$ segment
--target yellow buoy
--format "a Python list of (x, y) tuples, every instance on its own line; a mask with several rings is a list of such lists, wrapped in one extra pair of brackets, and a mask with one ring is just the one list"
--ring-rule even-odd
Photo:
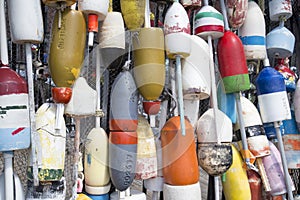
[(144, 24), (145, 10), (145, 0), (120, 0), (122, 14), (126, 25), (129, 30), (132, 30), (140, 28)]

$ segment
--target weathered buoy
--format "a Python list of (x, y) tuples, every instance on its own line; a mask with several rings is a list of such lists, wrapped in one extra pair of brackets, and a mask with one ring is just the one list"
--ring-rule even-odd
[(138, 31), (138, 36), (133, 38), (134, 61), (134, 65), (133, 72), (135, 81), (140, 93), (146, 100), (151, 101), (157, 100), (161, 93), (163, 89), (165, 82), (165, 65), (164, 42), (164, 36), (163, 31), (159, 28), (143, 28)]
[(189, 121), (185, 120), (186, 128), (186, 135), (182, 136), (181, 132), (180, 123), (180, 118), (177, 116), (168, 120), (164, 126), (161, 131), (162, 152), (163, 160), (163, 174), (166, 184), (179, 186), (182, 185), (189, 185), (197, 183), (199, 178), (198, 163), (197, 159), (195, 142), (194, 137), (194, 130), (192, 126)]
[(266, 36), (265, 29), (265, 21), (264, 16), (260, 8), (257, 4), (257, 3), (253, 1), (249, 1), (248, 4), (248, 9), (246, 18), (243, 25), (240, 27), (238, 32), (244, 47), (245, 55), (247, 60), (251, 60), (255, 59), (262, 60), (266, 57), (266, 43), (265, 34)]
[(191, 200), (197, 200), (201, 199), (201, 194), (200, 183), (198, 182), (194, 184), (176, 186), (167, 184), (164, 184), (163, 194), (164, 198), (164, 199), (173, 200), (184, 200), (188, 197)]
[(251, 200), (251, 194), (250, 187), (247, 176), (246, 171), (243, 167), (244, 162), (240, 154), (236, 148), (236, 147), (232, 145), (232, 153), (233, 161), (231, 167), (226, 171), (225, 175), (225, 179), (222, 180), (223, 191), (226, 199), (237, 200), (243, 199), (244, 200)]
[(28, 91), (27, 84), (24, 79), (20, 76), (14, 71), (7, 67), (0, 67), (0, 100), (1, 104), (0, 109), (0, 127), (1, 133), (0, 148), (0, 152), (5, 151), (11, 151), (21, 149), (27, 149), (30, 145), (30, 127), (29, 112), (28, 95)]
[(198, 99), (192, 100), (188, 99), (184, 99), (184, 106), (185, 114), (187, 118), (190, 122), (194, 128), (196, 128), (196, 124), (198, 120), (199, 116), (199, 108), (200, 100)]
[[(20, 0), (13, 0), (8, 2), (8, 13), (10, 25), (12, 42), (20, 44), (27, 43), (41, 43), (44, 37), (43, 20), (41, 8), (41, 4), (39, 0), (24, 1)], [(28, 26), (24, 26), (25, 23)], [(15, 14), (18, 13), (18, 16)]]
[(269, 3), (269, 15), (271, 20), (274, 21), (285, 21), (291, 17), (292, 15), (292, 8), (291, 1), (289, 0), (270, 0)]
[(227, 2), (226, 0), (227, 9), (228, 21), (232, 29), (236, 30), (242, 26), (246, 18), (248, 7), (248, 1), (246, 0), (237, 1), (235, 0), (228, 0)]
[(180, 0), (181, 4), (185, 7), (192, 7), (194, 8), (201, 7), (202, 3), (201, 4), (201, 0)]
[(111, 131), (136, 131), (138, 122), (138, 116), (137, 112), (138, 110), (137, 106), (138, 102), (137, 93), (137, 89), (133, 78), (130, 72), (126, 71), (120, 73), (115, 80), (112, 86), (111, 97), (111, 105), (109, 126)]
[(284, 78), (287, 92), (294, 92), (296, 88), (296, 76), (295, 72), (290, 69), (289, 66), (288, 61), (289, 63), (289, 59), (285, 58), (287, 59), (280, 59), (279, 58), (278, 63), (274, 68), (282, 74)]
[(183, 60), (182, 79), (183, 94), (183, 98), (192, 100), (197, 99), (202, 100), (208, 98), (210, 95), (211, 82), (210, 78), (209, 59), (209, 49), (208, 45), (204, 40), (199, 37), (193, 35), (190, 37), (191, 43), (191, 51), (189, 56)]
[(262, 191), (262, 184), (261, 177), (256, 171), (252, 170), (248, 170), (246, 171), (247, 173), (248, 181), (250, 186), (251, 194), (251, 200), (263, 200)]
[(291, 32), (286, 28), (284, 26), (280, 25), (267, 34), (266, 39), (266, 45), (268, 56), (272, 58), (284, 58), (292, 56), (294, 49), (295, 41), (295, 37), (292, 32)]
[(48, 6), (55, 7), (66, 6), (70, 6), (74, 4), (75, 2), (76, 4), (76, 0), (42, 0), (42, 2)]
[(141, 27), (144, 23), (145, 11), (145, 0), (122, 0), (120, 1), (122, 14), (127, 28), (130, 30), (135, 30), (141, 28)]
[[(83, 62), (84, 57), (84, 53), (86, 33), (86, 26), (84, 16), (80, 11), (73, 10), (66, 8), (62, 13), (61, 28), (54, 26), (52, 30), (52, 41), (50, 46), (49, 63), (50, 70), (51, 76), (54, 82), (57, 87), (71, 87), (76, 79), (79, 75), (81, 66)], [(58, 23), (59, 16), (58, 11), (55, 16), (54, 23)], [(74, 41), (78, 41), (75, 44)]]
[(226, 93), (232, 93), (246, 90), (250, 89), (250, 83), (246, 61), (242, 43), (238, 36), (230, 31), (225, 31), (224, 36), (219, 39), (217, 48), (219, 67), (220, 71), (224, 85)]
[(93, 128), (87, 136), (87, 141), (85, 145), (84, 173), (85, 175), (85, 191), (89, 194), (98, 195), (102, 195), (108, 193), (110, 189), (110, 181), (108, 163), (108, 138), (105, 131), (101, 128)]
[(136, 179), (147, 179), (158, 176), (157, 175), (157, 164), (156, 149), (154, 137), (152, 130), (147, 120), (141, 115), (140, 114), (138, 120), (137, 135), (138, 139), (137, 148), (137, 161), (136, 166)]

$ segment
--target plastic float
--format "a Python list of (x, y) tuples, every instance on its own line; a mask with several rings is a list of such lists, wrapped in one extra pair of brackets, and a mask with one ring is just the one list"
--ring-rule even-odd
[(225, 179), (222, 179), (222, 181), (223, 191), (226, 199), (235, 200), (241, 200), (239, 199), (247, 200), (251, 200), (251, 194), (250, 187), (247, 176), (246, 169), (243, 168), (244, 163), (242, 158), (239, 152), (236, 148), (236, 147), (232, 145), (232, 153), (233, 161), (231, 166), (225, 173)]
[[(245, 129), (247, 140), (248, 148), (251, 153), (256, 159), (256, 163), (259, 169), (259, 173), (260, 173), (264, 188), (265, 191), (268, 192), (271, 190), (269, 181), (266, 175), (265, 169), (262, 163), (262, 157), (268, 156), (271, 152), (270, 151), (269, 142), (266, 135), (265, 134), (262, 122), (259, 113), (254, 105), (251, 101), (244, 97), (242, 97), (241, 100), (241, 104), (244, 122), (245, 124)], [(239, 140), (241, 140), (240, 133), (240, 128), (238, 122), (236, 125), (235, 123), (235, 128), (236, 134)], [(240, 142), (239, 144), (241, 146), (242, 146)]]
[[(217, 176), (219, 176), (229, 169), (229, 168), (232, 163), (232, 152), (230, 144), (225, 144), (232, 141), (232, 125), (230, 119), (222, 112), (218, 108), (215, 74), (213, 56), (213, 52), (212, 39), (216, 39), (222, 37), (224, 33), (224, 27), (223, 16), (214, 8), (208, 5), (208, 1), (204, 1), (204, 5), (195, 16), (195, 23), (194, 31), (196, 35), (208, 40), (209, 48), (209, 67), (211, 83), (211, 90), (212, 108), (204, 113), (197, 123), (198, 149), (198, 158), (200, 166), (210, 175), (215, 176), (214, 179), (215, 198), (219, 200), (219, 181)], [(226, 130), (226, 133), (219, 131), (221, 130)], [(229, 129), (221, 129), (223, 126)], [(221, 154), (224, 156), (216, 156)]]
[(253, 1), (249, 1), (248, 4), (248, 9), (246, 18), (243, 25), (239, 28), (239, 35), (241, 39), (244, 49), (245, 55), (247, 60), (261, 60), (265, 59), (267, 53), (266, 50), (266, 44), (265, 21), (264, 16), (260, 8), (257, 4), (257, 3)]
[(242, 0), (238, 1), (234, 0), (227, 0), (226, 3), (227, 9), (228, 21), (232, 29), (236, 30), (242, 26), (245, 20), (247, 15), (248, 5), (248, 1), (246, 0)]
[(290, 108), (287, 95), (283, 76), (278, 72), (274, 69), (270, 67), (265, 67), (259, 74), (256, 80), (259, 107), (261, 118), (264, 123), (273, 122), (276, 130), (276, 134), (279, 146), (280, 153), (284, 171), (284, 175), (285, 179), (286, 189), (288, 193), (288, 198), (293, 200), (292, 187), (289, 181), (289, 176), (286, 158), (283, 145), (279, 122), (287, 119), (291, 119)]
[(103, 63), (105, 67), (109, 67), (117, 58), (125, 53), (125, 34), (124, 23), (121, 12), (113, 12), (112, 8), (113, 4), (112, 0), (110, 0), (108, 12), (100, 28), (100, 31), (98, 35), (99, 44), (100, 50), (102, 57)]
[(111, 106), (109, 124), (110, 128), (109, 143), (109, 169), (112, 182), (116, 188), (120, 191), (124, 191), (129, 188), (134, 179), (136, 170), (137, 150), (137, 133), (138, 115), (137, 102), (138, 104), (137, 89), (134, 80), (130, 73), (128, 71), (124, 71), (119, 74), (115, 80), (112, 87), (111, 98)]
[(145, 11), (145, 0), (120, 0), (122, 14), (127, 28), (132, 31), (136, 30), (140, 28), (141, 28), (144, 23)]
[(135, 178), (144, 180), (147, 179), (158, 176), (157, 175), (157, 165), (156, 148), (154, 136), (151, 128), (150, 125), (146, 119), (141, 115), (140, 114), (138, 118), (137, 137), (138, 137), (137, 152), (136, 174)]
[(176, 0), (168, 10), (165, 16), (164, 24), (165, 44), (167, 55), (169, 59), (176, 59), (176, 65), (175, 69), (176, 73), (176, 82), (179, 111), (180, 118), (181, 122), (182, 134), (185, 135), (185, 131), (183, 101), (182, 82), (181, 59), (189, 56), (191, 51), (190, 32), (190, 24), (189, 19), (186, 12), (181, 4)]
[[(164, 41), (164, 36), (163, 32), (161, 28), (154, 28), (150, 26), (150, 9), (149, 0), (146, 0), (145, 5), (145, 19), (144, 28), (142, 28), (137, 32), (137, 36), (133, 38), (133, 49), (134, 65), (133, 72), (136, 84), (138, 88), (139, 92), (145, 100), (143, 103), (143, 106), (150, 109), (145, 109), (147, 114), (149, 114), (150, 118), (150, 123), (152, 127), (155, 127), (155, 116), (159, 111), (159, 109), (152, 107), (152, 105), (159, 106), (159, 101), (156, 101), (160, 96), (163, 90), (165, 82), (165, 64)], [(152, 103), (153, 101), (157, 102)]]
[[(165, 199), (185, 199), (188, 192), (191, 197), (198, 199), (201, 198), (201, 194), (199, 184), (199, 174), (197, 156), (196, 151), (196, 147), (194, 139), (194, 130), (192, 126), (189, 121), (185, 119), (186, 127), (186, 135), (183, 136), (181, 133), (180, 116), (176, 116), (169, 119), (164, 126), (161, 131), (162, 153), (163, 174), (165, 182), (163, 190)], [(178, 196), (174, 196), (175, 193)]]
[(88, 38), (88, 46), (93, 46), (94, 34), (94, 32), (98, 32), (98, 21), (103, 21), (105, 18), (107, 14), (109, 5), (109, 0), (95, 1), (97, 0), (82, 0), (78, 1), (78, 9), (87, 15), (88, 27), (88, 33), (89, 31)]

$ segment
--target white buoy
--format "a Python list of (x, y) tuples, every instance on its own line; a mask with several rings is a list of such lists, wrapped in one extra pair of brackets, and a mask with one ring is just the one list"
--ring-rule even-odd
[(269, 15), (271, 20), (274, 21), (285, 21), (291, 17), (292, 15), (292, 7), (291, 2), (293, 1), (287, 0), (269, 0)]
[(164, 194), (164, 199), (169, 200), (186, 200), (188, 196), (188, 199), (191, 200), (197, 200), (201, 199), (201, 193), (200, 184), (198, 181), (197, 183), (189, 185), (180, 186), (176, 186), (165, 184), (164, 185), (163, 196)]

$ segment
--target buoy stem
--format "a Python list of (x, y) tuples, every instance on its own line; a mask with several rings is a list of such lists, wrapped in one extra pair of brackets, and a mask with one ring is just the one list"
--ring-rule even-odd
[(113, 12), (113, 0), (109, 0), (109, 7), (108, 12)]
[(203, 3), (204, 1), (204, 6), (208, 6), (209, 4), (208, 5), (208, 0), (204, 0)]
[(93, 46), (94, 36), (94, 32), (92, 31), (90, 31), (88, 35), (88, 46), (91, 47)]
[(224, 20), (224, 26), (225, 30), (229, 31), (230, 30), (228, 22), (226, 8), (224, 0), (220, 0), (221, 7)]
[(4, 168), (5, 186), (5, 199), (14, 199), (14, 189), (13, 172), (13, 166), (12, 162), (13, 156), (13, 152), (11, 151), (7, 152), (5, 152), (3, 153), (4, 161)]
[(33, 170), (34, 186), (38, 186), (39, 185), (38, 174), (38, 162), (37, 157), (36, 140), (37, 135), (36, 131), (35, 110), (34, 84), (33, 80), (32, 61), (32, 56), (31, 45), (30, 43), (26, 43), (25, 45), (26, 59), (27, 68), (26, 66), (27, 75), (28, 91), (29, 113), (30, 120), (31, 138), (31, 150), (32, 158)]
[(150, 4), (149, 0), (146, 0), (145, 3), (145, 28), (149, 28), (151, 27), (150, 16)]
[(0, 34), (0, 51), (0, 61), (1, 61), (3, 65), (8, 65), (8, 56), (7, 39), (6, 22), (5, 13), (5, 9), (4, 0), (0, 0)]
[(179, 111), (178, 107), (178, 103), (176, 102), (177, 98), (176, 87), (176, 81), (175, 68), (173, 64), (173, 62), (170, 63), (172, 63), (170, 68), (170, 72), (171, 84), (172, 96), (171, 96), (173, 100), (172, 102), (174, 103), (174, 108), (172, 109), (173, 111), (174, 116), (178, 116), (179, 115), (178, 113)]
[(276, 131), (277, 140), (278, 140), (279, 149), (283, 166), (285, 182), (286, 184), (286, 188), (288, 192), (288, 199), (290, 200), (294, 200), (293, 195), (291, 183), (289, 179), (289, 174), (288, 169), (287, 162), (284, 149), (280, 127), (280, 122), (274, 122), (274, 126)]
[(215, 195), (215, 200), (219, 200), (219, 177), (217, 176), (214, 177), (214, 181)]
[(185, 135), (185, 127), (184, 110), (183, 98), (182, 85), (181, 67), (181, 57), (178, 55), (176, 55), (176, 67), (175, 72), (176, 70), (176, 84), (177, 82), (178, 103), (180, 116), (181, 132), (184, 137)]
[(284, 20), (280, 20), (279, 25), (279, 27), (282, 27), (280, 28), (284, 27)]
[(212, 105), (214, 116), (214, 124), (217, 137), (217, 143), (219, 144), (221, 143), (220, 138), (218, 126), (217, 112), (218, 108), (217, 95), (216, 88), (215, 73), (213, 57), (213, 49), (212, 42), (212, 38), (209, 34), (208, 38), (209, 52), (209, 63), (210, 69), (211, 87), (211, 97)]
[[(75, 153), (73, 175), (74, 173), (74, 180), (77, 180), (78, 176), (78, 167), (79, 155), (80, 137), (80, 119), (79, 117), (75, 117), (75, 132), (74, 143), (74, 147)], [(76, 196), (77, 190), (77, 181), (75, 181), (75, 183), (73, 187), (73, 197)]]
[[(100, 67), (101, 69), (100, 54), (98, 53), (96, 53), (96, 91), (97, 93), (96, 112), (98, 112), (100, 111), (100, 107), (101, 93), (100, 82), (101, 76)], [(100, 116), (96, 116), (95, 118), (96, 122), (95, 120), (95, 126), (96, 128), (100, 128)], [(99, 52), (100, 48), (98, 44), (97, 47), (97, 51), (94, 52)]]
[(271, 191), (271, 187), (266, 173), (264, 166), (262, 162), (262, 158), (257, 158), (256, 161), (257, 164), (259, 169), (260, 174), (264, 188), (266, 192), (270, 192)]
[(61, 23), (62, 13), (60, 12), (62, 12), (59, 8), (58, 13), (58, 29), (62, 28), (61, 27)]

